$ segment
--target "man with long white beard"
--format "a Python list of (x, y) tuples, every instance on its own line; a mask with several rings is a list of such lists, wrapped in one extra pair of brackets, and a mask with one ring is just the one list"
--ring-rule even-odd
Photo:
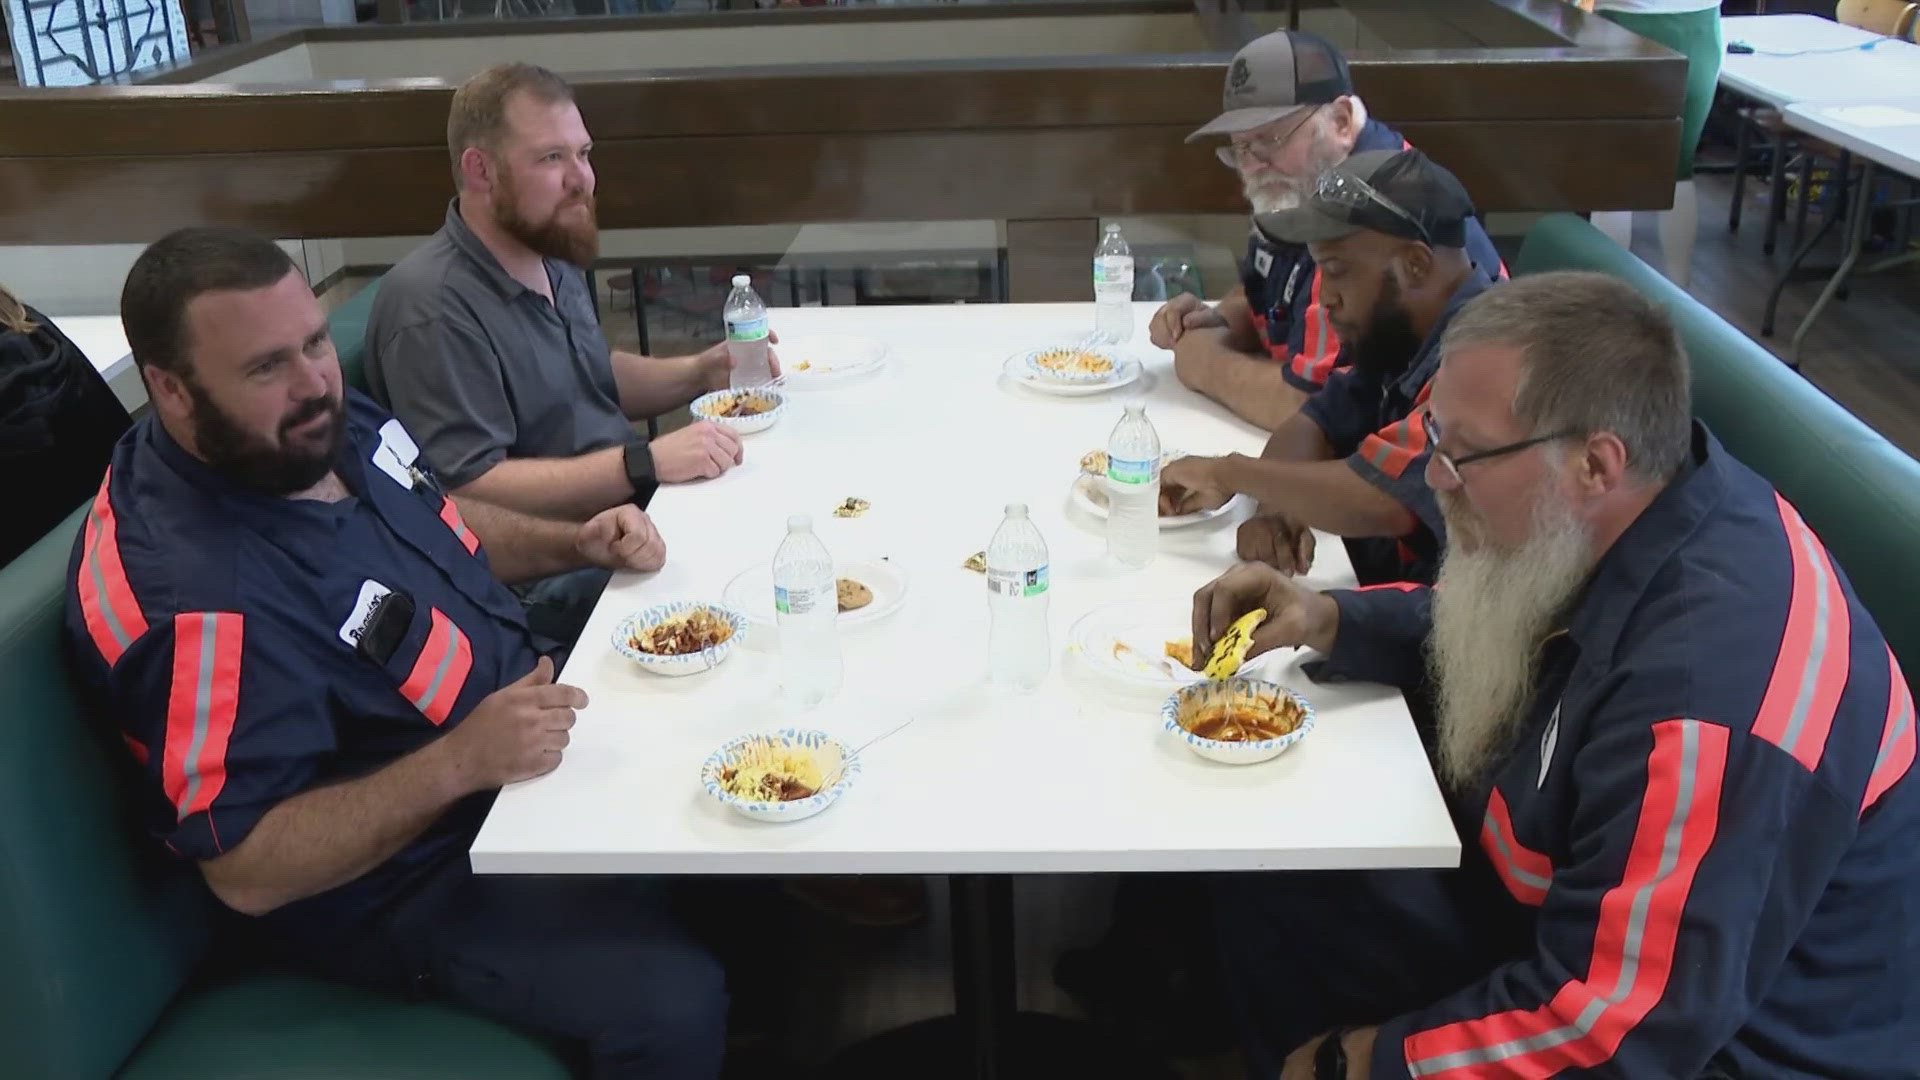
[(1201, 652), (1241, 612), (1267, 607), (1254, 651), (1305, 645), (1326, 654), (1311, 675), (1437, 689), (1436, 766), (1468, 845), (1459, 870), (1239, 876), (1219, 882), (1225, 952), (1255, 1077), (1309, 1078), (1622, 1076), (1867, 1078), (1910, 1074), (1920, 1033), (1920, 787), (1907, 775), (1915, 755), (1913, 698), (1893, 655), (1832, 557), (1793, 507), (1691, 420), (1687, 361), (1666, 314), (1618, 280), (1562, 272), (1500, 284), (1466, 307), (1450, 326), (1430, 403), (1440, 447), (1427, 471), (1449, 521), (1448, 547), (1437, 586), (1312, 593), (1270, 567), (1245, 563), (1196, 594), (1193, 630)]
[[(689, 357), (645, 357), (608, 347), (585, 275), (598, 253), (592, 142), (566, 82), (548, 70), (525, 64), (501, 64), (478, 73), (454, 94), (447, 131), (457, 190), (442, 229), (384, 277), (367, 330), (367, 373), (371, 394), (403, 421), (450, 489), (530, 514), (581, 521), (626, 501), (645, 508), (657, 485), (716, 477), (742, 460), (740, 438), (726, 427), (702, 420), (649, 442), (632, 423), (683, 406), (701, 393), (727, 387), (732, 365), (724, 342)], [(522, 590), (534, 631), (557, 647), (570, 646), (605, 583), (605, 574), (589, 571), (545, 580)]]
[[(1149, 336), (1156, 346), (1174, 351), (1176, 375), (1182, 382), (1268, 432), (1278, 427), (1341, 366), (1340, 339), (1321, 303), (1320, 275), (1304, 244), (1274, 238), (1252, 228), (1240, 284), (1213, 307), (1189, 293), (1173, 297), (1153, 317)], [(1225, 135), (1230, 142), (1216, 149), (1222, 163), (1238, 172), (1245, 196), (1255, 216), (1298, 208), (1317, 178), (1355, 152), (1411, 148), (1403, 135), (1373, 118), (1354, 90), (1345, 58), (1329, 41), (1306, 31), (1279, 31), (1254, 40), (1233, 57), (1224, 83), (1223, 113), (1188, 137), (1188, 142)], [(1501, 263), (1479, 220), (1469, 223), (1468, 255), (1491, 275)]]

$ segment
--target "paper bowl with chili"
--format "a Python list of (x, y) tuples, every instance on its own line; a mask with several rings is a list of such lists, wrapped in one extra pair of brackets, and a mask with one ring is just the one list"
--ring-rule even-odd
[(1231, 765), (1255, 764), (1273, 759), (1305, 737), (1315, 726), (1314, 708), (1296, 692), (1276, 683), (1246, 678), (1233, 678), (1222, 681), (1196, 683), (1180, 688), (1161, 707), (1165, 729), (1201, 757)]
[(787, 405), (786, 397), (778, 391), (754, 388), (716, 391), (697, 397), (690, 405), (690, 410), (696, 418), (724, 425), (741, 434), (757, 432), (772, 426), (784, 412)]
[(682, 601), (652, 606), (623, 617), (613, 630), (612, 643), (615, 651), (651, 672), (671, 676), (685, 676), (707, 671), (723, 662), (747, 632), (747, 617), (732, 608), (710, 602)]
[(704, 761), (700, 774), (702, 786), (709, 795), (745, 817), (768, 822), (794, 822), (817, 815), (838, 800), (859, 776), (862, 764), (838, 739), (816, 730), (783, 729), (742, 736), (725, 743)]

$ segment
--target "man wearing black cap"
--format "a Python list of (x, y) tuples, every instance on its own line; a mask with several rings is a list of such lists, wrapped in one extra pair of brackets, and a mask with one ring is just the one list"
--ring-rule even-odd
[(1237, 492), (1258, 498), (1263, 512), (1241, 532), (1241, 555), (1301, 573), (1312, 564), (1312, 528), (1344, 536), (1360, 583), (1432, 581), (1445, 528), (1433, 495), (1422, 477), (1432, 441), (1423, 413), (1429, 381), (1438, 365), (1437, 342), (1451, 314), (1492, 282), (1466, 251), (1475, 208), (1456, 178), (1416, 150), (1359, 152), (1321, 176), (1303, 206), (1255, 218), (1260, 229), (1282, 240), (1306, 245), (1318, 268), (1322, 306), (1343, 341), (1348, 366), (1333, 374), (1325, 386), (1275, 431), (1261, 457), (1185, 458), (1168, 464), (1161, 481), (1162, 510), (1178, 514), (1221, 504)]
[[(1339, 363), (1340, 340), (1321, 303), (1322, 282), (1303, 244), (1279, 241), (1254, 229), (1240, 286), (1213, 308), (1189, 293), (1171, 299), (1154, 317), (1149, 334), (1155, 345), (1175, 351), (1175, 372), (1185, 385), (1215, 400), (1264, 430), (1273, 431), (1326, 382)], [(1330, 43), (1312, 33), (1283, 31), (1263, 36), (1242, 49), (1229, 65), (1221, 115), (1191, 135), (1188, 141), (1219, 135), (1231, 140), (1216, 153), (1240, 175), (1245, 195), (1256, 215), (1298, 208), (1305, 186), (1353, 152), (1408, 149), (1409, 144), (1397, 131), (1369, 117), (1363, 102), (1354, 92), (1346, 61)], [(1504, 277), (1497, 254), (1477, 218), (1468, 223), (1468, 253), (1481, 268)]]

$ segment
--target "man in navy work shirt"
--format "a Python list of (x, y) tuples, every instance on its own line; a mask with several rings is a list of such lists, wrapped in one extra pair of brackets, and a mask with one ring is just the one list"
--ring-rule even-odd
[(1421, 416), (1430, 380), (1439, 362), (1438, 342), (1451, 316), (1489, 285), (1488, 275), (1466, 252), (1467, 228), (1475, 211), (1456, 178), (1416, 150), (1358, 152), (1322, 177), (1303, 208), (1259, 218), (1262, 227), (1308, 245), (1319, 267), (1328, 314), (1347, 341), (1343, 354), (1349, 363), (1273, 433), (1260, 457), (1184, 458), (1168, 464), (1161, 484), (1163, 508), (1171, 514), (1222, 504), (1236, 492), (1258, 498), (1262, 510), (1239, 531), (1240, 556), (1302, 573), (1311, 565), (1313, 528), (1344, 536), (1355, 571), (1364, 585), (1384, 580), (1432, 580), (1445, 525), (1421, 472), (1432, 444)]
[(323, 313), (303, 277), (274, 243), (238, 229), (194, 228), (168, 235), (141, 254), (122, 292), (122, 318), (154, 407), (119, 443), (72, 557), (67, 628), (87, 690), (120, 731), (144, 779), (137, 802), (152, 833), (178, 856), (196, 861), (212, 893), (246, 920), (248, 934), (293, 963), (326, 976), (438, 996), (534, 1032), (583, 1044), (597, 1077), (714, 1076), (720, 1067), (727, 1001), (720, 969), (651, 898), (629, 887), (562, 879), (518, 881), (474, 877), (466, 853), (500, 786), (555, 768), (585, 694), (553, 680), (552, 660), (535, 655), (520, 604), (502, 583), (575, 568), (658, 569), (665, 547), (641, 510), (625, 504), (580, 523), (540, 519), (445, 493), (403, 425), (343, 383)]
[[(1275, 238), (1252, 227), (1240, 285), (1212, 308), (1191, 294), (1174, 297), (1154, 316), (1149, 335), (1155, 345), (1175, 352), (1175, 372), (1184, 385), (1211, 398), (1268, 432), (1277, 429), (1340, 365), (1340, 337), (1323, 303), (1321, 276), (1304, 244)], [(1386, 124), (1370, 119), (1362, 99), (1355, 94), (1346, 60), (1329, 42), (1311, 33), (1284, 30), (1255, 39), (1233, 58), (1224, 84), (1222, 114), (1188, 137), (1188, 142), (1220, 135), (1230, 140), (1216, 151), (1224, 164), (1236, 170), (1255, 216), (1299, 207), (1315, 179), (1354, 152), (1409, 149), (1409, 142)], [(1478, 218), (1468, 222), (1466, 246), (1470, 257), (1489, 274), (1506, 274)]]
[(1236, 876), (1218, 883), (1228, 965), (1256, 1076), (1470, 1080), (1544, 1076), (1880, 1078), (1911, 1075), (1920, 1036), (1920, 788), (1909, 774), (1915, 754), (1914, 698), (1890, 649), (1832, 557), (1793, 506), (1690, 419), (1689, 369), (1669, 318), (1623, 283), (1600, 275), (1558, 272), (1495, 286), (1453, 320), (1430, 402), (1440, 446), (1426, 468), (1448, 520), (1448, 547), (1437, 585), (1312, 594), (1270, 567), (1245, 563), (1195, 596), (1194, 633), (1200, 651), (1241, 611), (1268, 607), (1254, 650), (1304, 644), (1325, 654), (1313, 678), (1375, 680), (1412, 689), (1431, 674), (1439, 708), (1433, 755), (1466, 846), (1459, 870)]

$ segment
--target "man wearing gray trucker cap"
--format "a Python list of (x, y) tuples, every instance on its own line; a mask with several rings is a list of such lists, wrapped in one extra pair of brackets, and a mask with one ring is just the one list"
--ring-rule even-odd
[[(1149, 334), (1155, 345), (1175, 351), (1175, 372), (1183, 383), (1266, 430), (1278, 428), (1341, 364), (1339, 339), (1320, 302), (1321, 281), (1305, 245), (1278, 241), (1252, 230), (1240, 285), (1213, 307), (1189, 293), (1172, 298), (1154, 317)], [(1410, 145), (1397, 131), (1371, 118), (1352, 84), (1345, 58), (1328, 42), (1312, 33), (1283, 31), (1261, 37), (1243, 48), (1230, 63), (1223, 93), (1223, 112), (1188, 138), (1224, 137), (1230, 141), (1216, 153), (1240, 175), (1246, 197), (1255, 215), (1294, 208), (1317, 177), (1353, 153), (1370, 150), (1402, 151)], [(1497, 253), (1477, 219), (1469, 223), (1468, 254), (1484, 270), (1504, 277)]]

